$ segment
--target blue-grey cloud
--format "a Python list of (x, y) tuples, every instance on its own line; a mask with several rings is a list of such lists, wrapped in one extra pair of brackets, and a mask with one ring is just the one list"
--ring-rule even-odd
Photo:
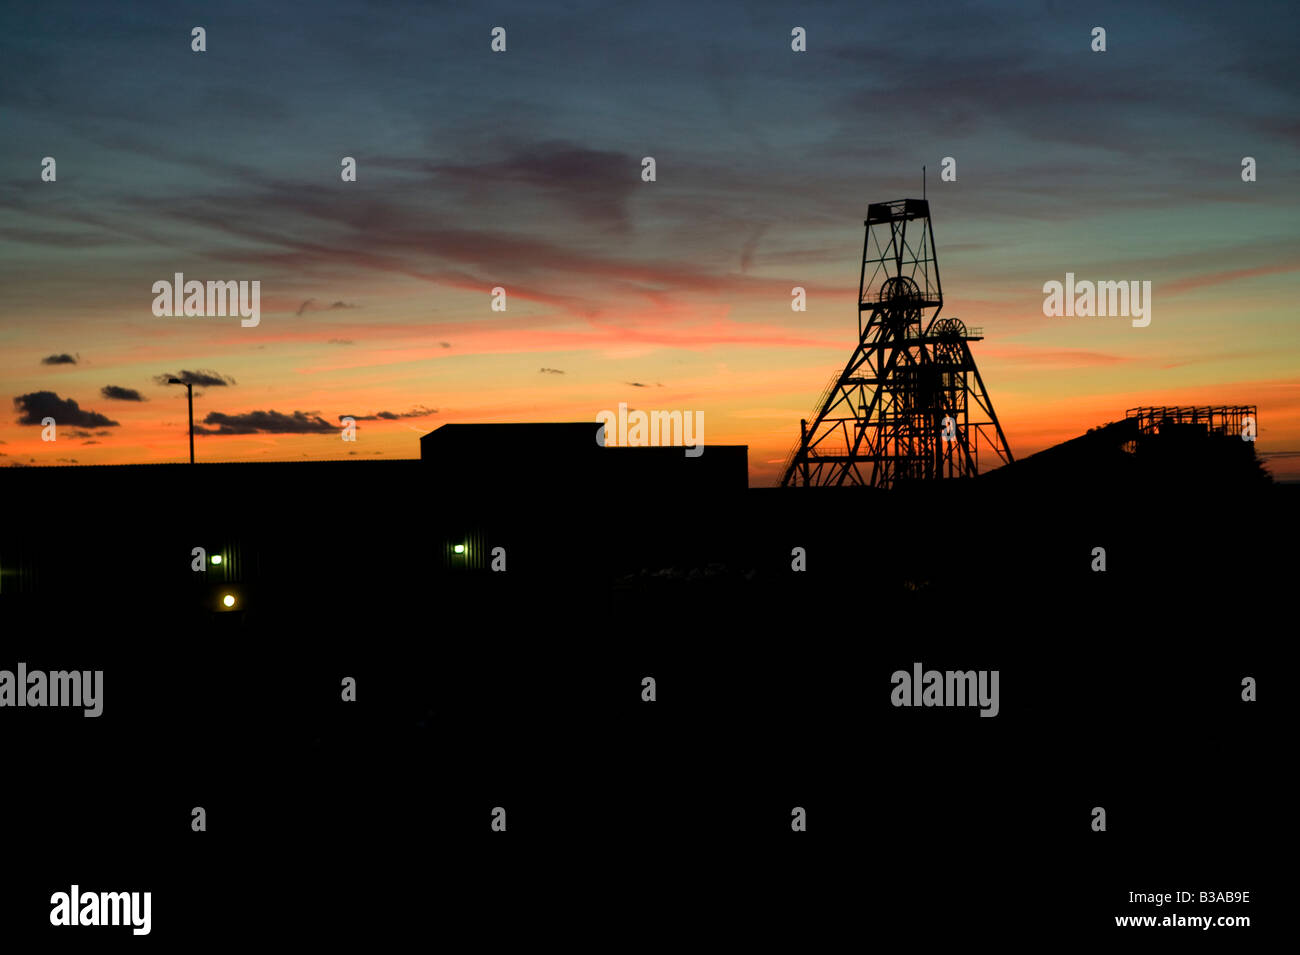
[(183, 370), (174, 374), (165, 373), (155, 376), (153, 380), (160, 385), (168, 385), (171, 378), (179, 378), (182, 383), (197, 386), (230, 386), (236, 384), (234, 377), (221, 374), (211, 370)]
[(137, 390), (129, 388), (111, 385), (108, 385), (101, 388), (101, 394), (105, 399), (141, 402), (146, 400), (142, 394)]
[(53, 418), (57, 426), (89, 428), (116, 427), (120, 424), (95, 411), (81, 409), (76, 401), (70, 398), (60, 398), (56, 393), (49, 391), (37, 391), (14, 397), (13, 402), (19, 415), (17, 424), (41, 427), (44, 418)]
[(263, 411), (259, 410), (239, 414), (209, 413), (203, 420), (203, 424), (195, 426), (195, 433), (211, 435), (285, 434), (336, 433), (339, 426), (332, 424), (313, 412), (295, 411), (288, 415), (273, 410)]

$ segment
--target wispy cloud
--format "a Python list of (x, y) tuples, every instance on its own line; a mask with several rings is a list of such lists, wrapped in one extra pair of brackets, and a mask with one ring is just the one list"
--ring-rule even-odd
[(327, 305), (318, 304), (314, 298), (309, 298), (302, 303), (297, 310), (296, 315), (300, 316), (307, 311), (322, 311), (360, 308), (357, 305), (339, 300)]
[(438, 409), (428, 408), (421, 405), (409, 411), (401, 413), (395, 413), (387, 411), (383, 411), (370, 415), (339, 415), (341, 421), (344, 417), (359, 421), (388, 420), (399, 420), (403, 418), (414, 418), (425, 417), (438, 414)]

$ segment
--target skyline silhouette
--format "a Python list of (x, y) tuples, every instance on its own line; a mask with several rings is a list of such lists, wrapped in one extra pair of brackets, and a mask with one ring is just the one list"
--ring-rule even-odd
[[(984, 331), (978, 359), (1015, 453), (1032, 455), (1140, 405), (1257, 404), (1260, 446), (1279, 478), (1300, 478), (1300, 350), (1290, 313), (1299, 255), (1295, 128), (1276, 119), (1298, 77), (1286, 39), (1298, 13), (1285, 4), (1258, 18), (1198, 5), (1102, 4), (1091, 13), (1110, 30), (1110, 49), (1092, 53), (1086, 27), (1068, 11), (995, 4), (982, 8), (800, 10), (810, 49), (791, 53), (785, 9), (686, 5), (600, 17), (507, 5), (496, 12), (512, 31), (509, 51), (494, 55), (475, 11), (440, 9), (438, 38), (411, 33), (412, 6), (368, 8), (363, 42), (343, 4), (325, 4), (310, 15), (242, 5), (205, 12), (211, 46), (197, 55), (184, 40), (190, 25), (77, 4), (0, 11), (0, 56), (16, 77), (0, 93), (8, 133), (0, 143), (0, 335), (0, 465), (180, 461), (186, 454), (184, 396), (155, 384), (157, 376), (204, 372), (217, 382), (194, 396), (200, 461), (416, 456), (411, 435), (445, 422), (584, 421), (621, 402), (704, 412), (711, 441), (750, 446), (751, 484), (772, 483), (813, 400), (853, 343), (862, 218), (869, 202), (917, 193), (925, 164), (948, 292), (945, 314)], [(1070, 273), (1087, 280), (1152, 282), (1153, 322), (1043, 315), (1043, 285)], [(151, 285), (179, 273), (196, 280), (261, 282), (261, 322), (244, 328), (237, 317), (155, 317)], [(48, 393), (86, 416), (74, 441), (47, 445), (11, 400)], [(878, 35), (920, 37), (946, 54), (942, 71), (907, 51), (860, 42)], [(358, 448), (333, 444), (343, 414), (363, 418)], [(142, 81), (134, 61), (147, 52), (155, 77), (182, 76), (185, 82)], [(58, 159), (57, 181), (40, 181), (42, 156)], [(1242, 156), (1258, 160), (1257, 181), (1241, 181)], [(356, 158), (357, 181), (341, 181), (341, 158)], [(791, 312), (793, 287), (807, 290), (807, 312)], [(643, 157), (657, 159), (656, 181), (641, 180)], [(495, 287), (508, 293), (506, 312), (490, 309)], [(955, 158), (955, 182), (942, 179), (943, 158)]]

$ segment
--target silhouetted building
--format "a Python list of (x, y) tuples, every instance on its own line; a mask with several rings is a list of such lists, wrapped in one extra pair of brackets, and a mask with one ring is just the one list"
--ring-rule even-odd
[(435, 546), (446, 569), (475, 571), (490, 568), (494, 548), (502, 548), (506, 562), (518, 561), (535, 572), (569, 573), (576, 563), (587, 569), (653, 551), (666, 534), (682, 538), (682, 521), (699, 525), (723, 500), (736, 504), (748, 486), (747, 446), (704, 445), (694, 457), (682, 446), (608, 447), (597, 444), (599, 422), (568, 423), (446, 424), (421, 438), (421, 459), (427, 482), (438, 504), (432, 523), (443, 531)]
[(588, 492), (617, 487), (626, 492), (740, 492), (748, 486), (747, 446), (704, 445), (697, 456), (691, 456), (683, 446), (633, 447), (605, 447), (597, 444), (598, 422), (574, 423), (445, 424), (420, 439), (421, 459), (431, 470), (430, 478), (443, 487), (483, 492), (525, 488), (578, 488)]

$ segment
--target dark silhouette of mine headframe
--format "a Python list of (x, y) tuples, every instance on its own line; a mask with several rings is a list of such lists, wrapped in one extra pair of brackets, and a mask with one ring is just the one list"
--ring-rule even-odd
[(887, 488), (902, 482), (968, 477), (978, 475), (980, 450), (1006, 464), (1013, 459), (968, 344), (982, 339), (982, 329), (968, 329), (958, 318), (938, 318), (944, 302), (927, 200), (904, 199), (868, 205), (859, 298), (859, 342), (846, 366), (829, 383), (811, 425), (801, 420), (801, 436), (785, 465), (782, 486), (862, 485)]

